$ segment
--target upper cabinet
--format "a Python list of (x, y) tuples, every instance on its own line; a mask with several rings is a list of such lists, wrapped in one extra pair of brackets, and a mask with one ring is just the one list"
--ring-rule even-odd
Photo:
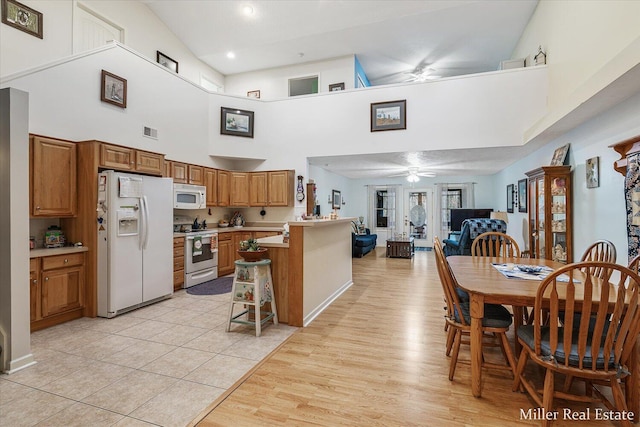
[(208, 207), (217, 206), (218, 204), (218, 177), (217, 170), (208, 168), (204, 168), (204, 184), (206, 187), (206, 204)]
[(75, 143), (37, 136), (32, 136), (30, 143), (30, 208), (31, 216), (38, 217), (72, 217), (76, 215), (77, 209), (76, 185), (77, 175), (76, 161), (77, 157)]
[(185, 184), (188, 183), (188, 164), (179, 162), (173, 161), (171, 163), (171, 175), (170, 175), (173, 179), (174, 183), (181, 183)]
[(259, 207), (267, 206), (267, 172), (251, 172), (249, 175), (249, 206), (261, 206)]
[(105, 143), (101, 143), (100, 147), (99, 166), (102, 168), (141, 173), (162, 176), (164, 169), (164, 155)]
[(230, 184), (231, 174), (229, 171), (217, 170), (217, 185), (218, 189), (217, 206), (225, 207), (230, 205)]
[(275, 207), (290, 207), (294, 206), (294, 182), (295, 184), (294, 170), (281, 170), (279, 171), (269, 171), (267, 176), (268, 190), (267, 188), (268, 200), (267, 205)]
[(529, 233), (531, 256), (535, 258), (541, 258), (566, 263), (572, 263), (572, 227), (571, 166), (544, 166), (526, 173), (529, 180), (528, 187)]
[(245, 172), (230, 172), (230, 206), (241, 207), (245, 207), (249, 206), (249, 173)]
[(204, 169), (202, 166), (192, 165), (190, 164), (188, 167), (188, 183), (196, 185), (204, 185)]

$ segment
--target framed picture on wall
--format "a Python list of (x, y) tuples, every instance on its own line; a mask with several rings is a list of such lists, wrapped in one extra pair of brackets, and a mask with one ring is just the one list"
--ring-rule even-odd
[(38, 38), (43, 39), (43, 14), (25, 5), (14, 0), (2, 0), (1, 5), (2, 23), (8, 25)]
[(507, 207), (507, 212), (510, 213), (514, 213), (514, 186), (513, 184), (509, 184), (508, 186), (507, 184), (507, 197), (506, 201)]
[(383, 102), (375, 103), (371, 103), (371, 132), (391, 130), (399, 130), (406, 129), (406, 100), (400, 100), (398, 101)]
[(594, 157), (586, 160), (586, 166), (585, 164), (586, 172), (586, 184), (587, 188), (595, 188), (599, 186), (599, 157)]
[(178, 62), (159, 51), (157, 51), (157, 62), (167, 68), (176, 73), (178, 73)]
[(518, 211), (523, 213), (527, 213), (527, 203), (528, 201), (527, 192), (528, 184), (526, 178), (518, 181)]
[(221, 107), (221, 117), (220, 132), (221, 134), (245, 137), (253, 138), (254, 132), (254, 112), (250, 111)]
[(126, 108), (127, 104), (127, 80), (109, 72), (102, 70), (101, 75), (101, 101), (115, 105), (122, 108)]
[(345, 84), (343, 81), (342, 83), (338, 83), (330, 84), (329, 87), (329, 91), (333, 92), (334, 91), (340, 91), (345, 90)]
[(341, 196), (341, 192), (337, 190), (332, 190), (332, 208), (335, 209), (340, 209), (341, 203), (342, 203)]

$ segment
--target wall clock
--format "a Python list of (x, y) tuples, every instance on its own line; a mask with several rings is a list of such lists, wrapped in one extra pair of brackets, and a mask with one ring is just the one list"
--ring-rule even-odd
[(305, 198), (303, 185), (302, 180), (303, 180), (303, 176), (299, 175), (297, 177), (298, 180), (297, 189), (296, 199), (299, 201), (303, 201)]

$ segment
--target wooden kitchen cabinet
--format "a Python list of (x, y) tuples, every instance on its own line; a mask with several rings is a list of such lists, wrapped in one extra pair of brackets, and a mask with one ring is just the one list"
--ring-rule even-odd
[(267, 177), (267, 184), (268, 206), (277, 207), (290, 207), (294, 206), (294, 185), (295, 183), (294, 170), (281, 170), (279, 171), (269, 171)]
[(31, 330), (33, 331), (41, 329), (81, 317), (84, 305), (85, 279), (85, 271), (84, 266), (85, 256), (84, 252), (57, 255), (31, 259), (30, 266), (31, 290), (30, 294), (31, 318)]
[(168, 160), (164, 160), (163, 167), (163, 177), (172, 177), (171, 172), (171, 164), (172, 162)]
[(38, 136), (30, 136), (30, 211), (32, 217), (72, 217), (76, 215), (77, 209), (77, 158), (76, 143)]
[(223, 207), (230, 206), (230, 171), (218, 170), (217, 174), (218, 186), (218, 195), (217, 199), (218, 201), (217, 205)]
[(213, 206), (217, 206), (218, 200), (218, 179), (217, 170), (208, 168), (204, 168), (204, 184), (206, 187), (206, 205), (209, 207)]
[(253, 233), (249, 231), (237, 231), (233, 233), (233, 249), (234, 260), (242, 259), (242, 258), (237, 251), (240, 247), (240, 242), (246, 240), (253, 238)]
[(195, 185), (204, 185), (204, 167), (200, 166), (188, 164), (188, 183)]
[(38, 258), (31, 258), (30, 261), (30, 317), (31, 322), (40, 319), (40, 295), (39, 274), (40, 264)]
[(230, 172), (230, 206), (239, 207), (245, 207), (249, 206), (249, 173), (245, 172)]
[(164, 155), (157, 153), (150, 152), (138, 150), (135, 150), (135, 172), (150, 174), (159, 176), (163, 175), (164, 169)]
[(250, 172), (249, 175), (249, 206), (255, 206), (260, 207), (267, 206), (267, 172)]
[(162, 176), (164, 171), (164, 155), (162, 154), (144, 151), (105, 143), (100, 144), (99, 166), (102, 168), (128, 172), (135, 172), (153, 175)]
[(174, 183), (181, 183), (185, 184), (188, 183), (188, 164), (179, 162), (173, 161), (171, 163), (171, 176), (173, 179)]
[(218, 238), (218, 275), (219, 277), (233, 273), (235, 270), (235, 251), (233, 239), (233, 232), (226, 233), (219, 233)]
[(185, 237), (174, 237), (173, 242), (173, 252), (174, 256), (173, 263), (173, 279), (174, 291), (182, 289), (184, 284), (184, 251)]

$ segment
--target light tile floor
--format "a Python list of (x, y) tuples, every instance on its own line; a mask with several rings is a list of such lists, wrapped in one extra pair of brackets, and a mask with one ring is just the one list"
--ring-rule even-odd
[(252, 327), (233, 324), (230, 334), (225, 331), (231, 294), (208, 296), (189, 295), (183, 289), (169, 299), (111, 319), (83, 318), (31, 334), (32, 351), (38, 364), (9, 375), (0, 375), (0, 426), (93, 426), (184, 426), (297, 329), (283, 324), (276, 326), (269, 322), (263, 328), (261, 337), (256, 337)]

